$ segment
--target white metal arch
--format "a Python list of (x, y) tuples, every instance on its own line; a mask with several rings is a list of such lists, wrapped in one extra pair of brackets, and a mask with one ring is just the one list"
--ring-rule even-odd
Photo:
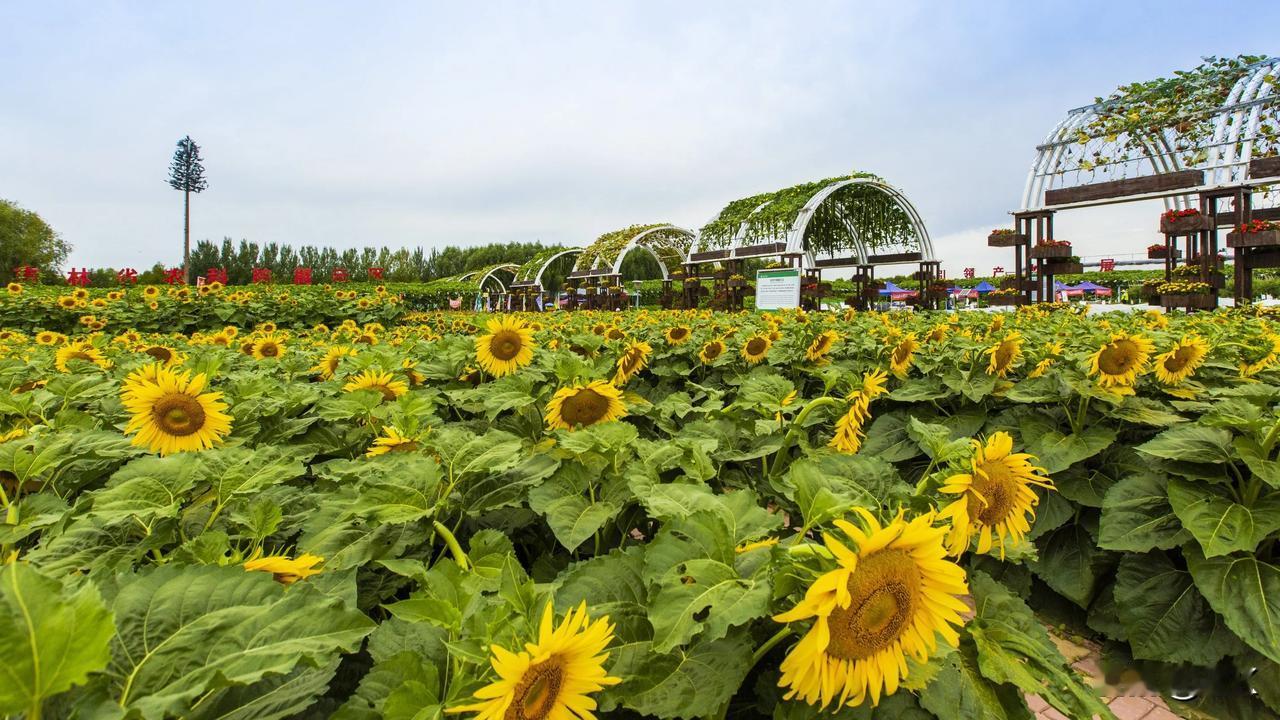
[(495, 273), (504, 272), (511, 274), (513, 278), (521, 266), (513, 264), (501, 264), (486, 269), (471, 271), (457, 276), (458, 282), (464, 282), (477, 275), (480, 275), (479, 279), (473, 282), (483, 291), (485, 284), (491, 279), (498, 284), (501, 292), (507, 292), (507, 284), (502, 281)]
[[(1213, 131), (1208, 143), (1201, 148), (1205, 151), (1205, 160), (1188, 166), (1174, 149), (1170, 134), (1177, 131), (1172, 129), (1139, 138), (1146, 156), (1135, 160), (1139, 168), (1145, 160), (1156, 174), (1198, 169), (1205, 171), (1205, 187), (1243, 184), (1247, 179), (1248, 169), (1264, 110), (1276, 101), (1277, 91), (1269, 78), (1280, 72), (1280, 57), (1272, 57), (1248, 67), (1237, 80), (1213, 118)], [(1029, 170), (1022, 198), (1022, 210), (1033, 210), (1045, 207), (1044, 192), (1064, 186), (1063, 177), (1082, 168), (1058, 169), (1059, 164), (1077, 141), (1077, 136), (1101, 115), (1111, 104), (1105, 101), (1072, 110), (1055, 126), (1037, 149), (1037, 154)], [(1177, 208), (1189, 207), (1194, 200), (1194, 190), (1174, 193), (1164, 199), (1167, 206)], [(1107, 148), (1120, 141), (1106, 138)]]
[[(836, 192), (846, 187), (861, 185), (872, 187), (890, 196), (898, 207), (907, 215), (917, 238), (922, 261), (932, 261), (936, 259), (930, 237), (921, 217), (912, 204), (900, 190), (886, 183), (869, 178), (851, 178), (830, 184), (814, 194), (798, 213), (787, 235), (787, 252), (795, 254), (807, 253), (804, 243), (804, 233), (817, 208)], [(855, 249), (860, 262), (866, 263), (869, 256), (855, 226), (849, 218), (842, 217), (843, 222), (852, 234)]]
[(657, 262), (662, 272), (663, 280), (670, 280), (670, 270), (667, 266), (667, 261), (660, 257), (658, 253), (642, 241), (649, 236), (658, 233), (681, 235), (688, 239), (691, 247), (696, 236), (692, 231), (673, 225), (662, 225), (641, 232), (634, 236), (619, 252), (612, 263), (611, 270), (614, 275), (620, 274), (623, 261), (630, 252), (635, 249), (642, 249), (650, 254)]
[(564, 250), (553, 255), (540, 265), (532, 281), (537, 286), (542, 287), (542, 278), (547, 268), (555, 261), (568, 256), (575, 255), (579, 255), (583, 252), (584, 248), (573, 248)]

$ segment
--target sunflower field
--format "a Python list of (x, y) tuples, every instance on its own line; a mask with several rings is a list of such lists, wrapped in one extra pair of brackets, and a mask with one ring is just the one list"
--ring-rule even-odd
[(380, 300), (343, 318), (320, 306), (312, 318), (116, 326), (140, 310), (119, 308), (111, 324), (19, 325), (0, 332), (0, 714), (29, 718), (467, 718), (531, 720), (589, 718), (1028, 718), (1033, 694), (1070, 718), (1114, 717), (1054, 642), (1064, 632), (1100, 643), (1106, 664), (1136, 672), (1186, 717), (1269, 718), (1280, 712), (1280, 321), (1260, 311), (1084, 315), (1066, 308), (1023, 308), (1014, 313), (584, 312), (489, 316), (446, 311), (359, 317), (396, 304)]

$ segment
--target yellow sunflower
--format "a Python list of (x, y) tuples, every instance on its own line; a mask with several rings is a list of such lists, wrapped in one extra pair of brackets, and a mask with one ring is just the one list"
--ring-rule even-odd
[(279, 555), (263, 556), (261, 548), (258, 548), (243, 565), (244, 569), (250, 572), (259, 571), (272, 573), (275, 580), (283, 585), (289, 585), (313, 575), (319, 574), (322, 570), (316, 567), (324, 561), (322, 557), (306, 553), (292, 560), (286, 555)]
[(60, 296), (57, 301), (58, 306), (64, 309), (72, 309), (77, 307), (78, 303), (77, 299), (72, 296)]
[(823, 362), (834, 346), (839, 339), (839, 335), (833, 330), (826, 330), (813, 339), (806, 349), (805, 358), (812, 362)]
[(1144, 336), (1120, 332), (1112, 335), (1110, 340), (1089, 357), (1089, 375), (1098, 377), (1098, 383), (1107, 388), (1131, 388), (1136, 382), (1139, 375), (1146, 371), (1150, 356), (1154, 349), (1153, 343)]
[(626, 407), (622, 400), (621, 392), (613, 385), (605, 381), (597, 380), (584, 385), (558, 389), (548, 404), (546, 412), (546, 422), (551, 429), (575, 430), (579, 428), (616, 420), (626, 415)]
[(37, 344), (41, 345), (50, 346), (58, 344), (64, 340), (66, 337), (58, 333), (46, 330), (36, 334), (35, 339)]
[(1168, 351), (1155, 358), (1154, 372), (1158, 380), (1165, 385), (1177, 385), (1190, 378), (1203, 363), (1209, 351), (1209, 345), (1197, 335), (1186, 335)]
[(967, 606), (959, 599), (968, 593), (964, 569), (946, 559), (942, 528), (932, 528), (933, 514), (922, 515), (908, 522), (899, 517), (882, 527), (875, 517), (861, 508), (855, 508), (864, 521), (867, 531), (841, 519), (834, 523), (853, 544), (826, 533), (824, 541), (839, 566), (815, 580), (795, 608), (774, 618), (777, 622), (794, 623), (814, 617), (814, 624), (780, 664), (779, 686), (788, 688), (785, 699), (799, 698), (811, 705), (859, 706), (869, 697), (874, 706), (882, 696), (892, 695), (908, 675), (907, 656), (923, 663), (938, 649), (937, 634), (951, 647), (958, 645), (958, 635), (953, 627), (962, 625)]
[(367, 458), (390, 453), (403, 453), (416, 451), (419, 447), (418, 437), (404, 435), (396, 427), (388, 425), (384, 429), (383, 434), (374, 440), (372, 445), (366, 453)]
[(720, 340), (712, 340), (703, 345), (699, 352), (698, 356), (703, 365), (709, 365), (722, 355), (726, 348), (724, 342)]
[(207, 379), (205, 375), (174, 371), (157, 364), (150, 364), (131, 373), (124, 383), (121, 394), (123, 405), (132, 414), (124, 433), (137, 433), (132, 443), (163, 455), (185, 451), (208, 449), (219, 443), (230, 433), (232, 417), (223, 412), (227, 409), (220, 392), (203, 392)]
[(999, 342), (984, 351), (989, 357), (988, 365), (986, 370), (987, 374), (1003, 378), (1010, 372), (1020, 359), (1022, 354), (1022, 339), (1020, 333), (1014, 332), (1007, 335)]
[(23, 286), (19, 283), (15, 282), (9, 282), (6, 287), (7, 293), (14, 296), (22, 294), (23, 290)]
[(1005, 558), (1006, 538), (1014, 545), (1020, 543), (1034, 520), (1038, 498), (1031, 485), (1054, 490), (1053, 482), (1043, 474), (1045, 469), (1032, 465), (1036, 458), (1026, 453), (1012, 453), (1012, 436), (1002, 431), (993, 434), (984, 445), (976, 440), (972, 440), (974, 453), (970, 463), (972, 472), (953, 475), (944, 482), (942, 492), (961, 496), (942, 510), (938, 518), (951, 520), (951, 529), (946, 540), (951, 555), (958, 556), (968, 549), (973, 538), (978, 538), (977, 550), (979, 554), (989, 553), (993, 545), (993, 532), (1000, 549), (1000, 557)]
[(1252, 361), (1248, 360), (1242, 360), (1239, 365), (1241, 377), (1251, 377), (1265, 370), (1275, 364), (1280, 357), (1280, 335), (1268, 333), (1262, 340), (1264, 353), (1260, 359)]
[(175, 349), (171, 347), (159, 344), (153, 344), (140, 348), (140, 352), (167, 366), (179, 364), (183, 361), (183, 356)]
[(862, 428), (870, 417), (869, 410), (870, 403), (877, 397), (885, 393), (887, 389), (887, 374), (881, 369), (864, 374), (862, 385), (848, 395), (851, 405), (848, 411), (837, 420), (835, 432), (828, 446), (842, 453), (855, 454), (859, 450), (864, 436)]
[(376, 390), (382, 394), (385, 401), (392, 401), (408, 392), (408, 387), (405, 381), (396, 379), (392, 373), (374, 369), (368, 369), (351, 378), (343, 387), (343, 391), (350, 392), (362, 390)]
[(652, 352), (651, 346), (647, 342), (639, 341), (628, 343), (617, 361), (613, 383), (618, 386), (623, 385), (647, 366)]
[(148, 299), (152, 299), (157, 298), (160, 294), (160, 289), (155, 286), (148, 286), (143, 289), (143, 296)]
[(918, 347), (915, 334), (907, 334), (893, 348), (890, 354), (890, 369), (895, 375), (902, 376), (908, 371), (914, 358), (914, 352)]
[(310, 370), (318, 374), (325, 379), (329, 379), (333, 378), (341, 362), (342, 358), (347, 357), (354, 357), (358, 354), (356, 349), (345, 346), (334, 346), (329, 348), (323, 358), (314, 366)]
[(476, 359), (483, 369), (496, 377), (500, 377), (514, 372), (533, 361), (533, 333), (519, 318), (509, 316), (490, 319), (487, 324), (488, 334), (476, 338)]
[(273, 332), (265, 335), (253, 342), (250, 354), (256, 359), (260, 360), (270, 358), (274, 359), (285, 355), (285, 346), (282, 338), (276, 336)]
[(764, 335), (754, 335), (745, 342), (741, 350), (742, 357), (750, 364), (754, 365), (763, 361), (767, 356), (772, 344), (768, 336)]
[(604, 667), (609, 655), (605, 650), (613, 638), (613, 626), (606, 615), (591, 621), (584, 601), (555, 627), (552, 605), (548, 604), (543, 614), (536, 642), (525, 643), (524, 650), (514, 653), (496, 645), (491, 646), (491, 664), (499, 679), (476, 691), (474, 697), (480, 702), (448, 708), (447, 713), (476, 713), (473, 720), (593, 720), (597, 705), (591, 694), (622, 681), (608, 675)]
[(667, 329), (665, 332), (665, 338), (668, 344), (674, 346), (680, 345), (688, 341), (691, 336), (691, 329), (682, 325), (678, 325)]
[(102, 353), (88, 341), (79, 341), (65, 345), (57, 350), (55, 357), (55, 366), (60, 372), (69, 373), (73, 370), (68, 363), (73, 360), (77, 360), (94, 365), (100, 368), (109, 368), (111, 364)]

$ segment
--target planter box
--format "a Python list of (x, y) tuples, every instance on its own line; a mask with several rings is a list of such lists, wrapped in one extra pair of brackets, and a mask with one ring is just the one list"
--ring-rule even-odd
[(1008, 278), (1000, 281), (999, 285), (1000, 289), (1029, 290), (1034, 290), (1038, 284), (1033, 281), (1020, 281), (1015, 278)]
[(1246, 247), (1263, 247), (1280, 245), (1280, 230), (1266, 230), (1261, 232), (1245, 233), (1235, 231), (1228, 233), (1226, 237), (1226, 245), (1231, 248)]
[(880, 297), (879, 291), (884, 288), (869, 286), (863, 289), (863, 297), (870, 299), (875, 299)]
[(1072, 246), (1033, 246), (1029, 252), (1029, 257), (1042, 259), (1051, 258), (1064, 258), (1072, 256), (1074, 252)]
[(1026, 304), (1026, 299), (1024, 295), (1004, 296), (995, 296), (987, 295), (988, 304), (994, 306), (1009, 306), (1022, 305)]
[[(1169, 257), (1169, 248), (1163, 248), (1159, 250), (1154, 250), (1148, 249), (1147, 255), (1148, 259), (1159, 260), (1163, 260)], [(1175, 259), (1181, 258), (1182, 254), (1181, 251), (1176, 248), (1172, 250), (1172, 257)]]
[(730, 279), (728, 282), (728, 286), (736, 288), (747, 287), (748, 282), (744, 279)]
[(1083, 273), (1084, 269), (1082, 263), (1068, 262), (1047, 262), (1042, 265), (1043, 272), (1050, 275), (1073, 274)]
[(1213, 222), (1211, 217), (1207, 215), (1194, 215), (1168, 220), (1162, 217), (1160, 224), (1160, 232), (1169, 235), (1188, 235), (1213, 229)]
[(1028, 240), (1028, 236), (1023, 234), (1013, 233), (991, 233), (988, 237), (988, 245), (991, 247), (1015, 247), (1026, 244)]
[(1167, 308), (1211, 309), (1217, 306), (1217, 296), (1209, 294), (1165, 294), (1160, 297), (1161, 305)]

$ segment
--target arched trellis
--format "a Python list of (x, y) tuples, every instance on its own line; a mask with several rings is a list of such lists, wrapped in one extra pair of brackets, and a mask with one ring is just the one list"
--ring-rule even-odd
[(627, 255), (636, 249), (650, 254), (656, 261), (661, 271), (663, 280), (669, 280), (672, 272), (679, 268), (695, 238), (693, 231), (670, 224), (656, 224), (644, 226), (634, 226), (602, 235), (594, 243), (583, 249), (574, 268), (573, 277), (596, 277), (620, 275), (623, 262)]
[(563, 258), (578, 256), (583, 252), (583, 248), (562, 248), (547, 252), (540, 253), (520, 267), (515, 276), (512, 286), (531, 286), (542, 287), (543, 275), (550, 266)]
[[(506, 292), (508, 284), (514, 280), (521, 266), (507, 263), (502, 263), (457, 275), (454, 279), (459, 282), (473, 282), (482, 292), (487, 284), (491, 281), (497, 284), (500, 292)], [(506, 283), (499, 277), (499, 273), (511, 276)]]
[[(1022, 211), (1035, 211), (1058, 205), (1081, 205), (1160, 197), (1171, 210), (1194, 206), (1195, 193), (1207, 188), (1243, 184), (1249, 180), (1252, 159), (1276, 154), (1280, 101), (1273, 78), (1280, 72), (1280, 57), (1253, 61), (1211, 59), (1199, 68), (1170, 79), (1125, 86), (1103, 101), (1070, 110), (1039, 146), (1025, 183), (1022, 199)], [(1071, 188), (1160, 175), (1171, 181), (1138, 193), (1073, 195), (1057, 192)], [(1182, 172), (1183, 182), (1173, 182)]]
[[(902, 191), (874, 176), (860, 174), (841, 178), (834, 178), (739, 200), (729, 204), (702, 229), (697, 247), (688, 256), (689, 262), (713, 259), (735, 259), (781, 255), (801, 258), (803, 267), (810, 268), (820, 265), (817, 255), (853, 252), (844, 260), (846, 265), (871, 265), (895, 262), (936, 262), (935, 252), (926, 227), (918, 211)], [(908, 252), (882, 253), (876, 252), (891, 246)], [(765, 212), (773, 216), (765, 223), (756, 219)]]

